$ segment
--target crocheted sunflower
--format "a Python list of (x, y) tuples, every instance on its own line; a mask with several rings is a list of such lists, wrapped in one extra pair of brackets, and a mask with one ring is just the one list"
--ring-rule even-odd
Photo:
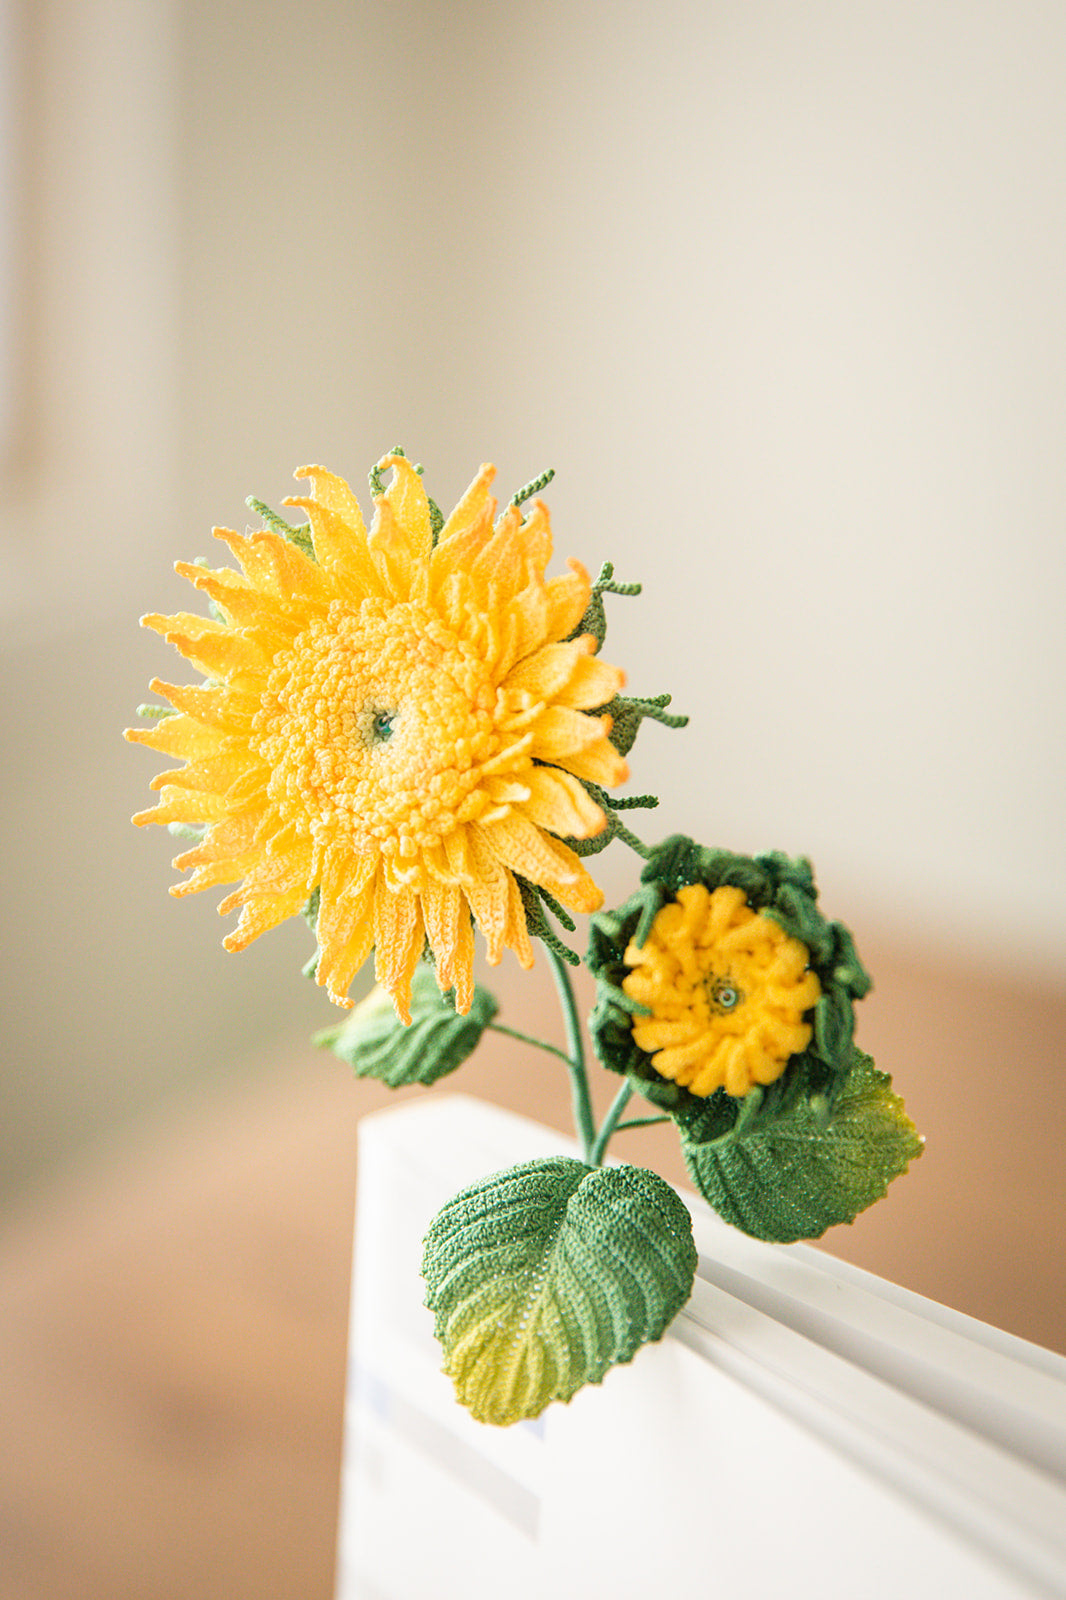
[(317, 465), (298, 470), (313, 492), (285, 501), (306, 511), (310, 528), (215, 532), (237, 558), (241, 571), (178, 563), (176, 570), (214, 603), (215, 619), (189, 614), (144, 617), (208, 679), (201, 686), (151, 685), (173, 705), (155, 726), (126, 736), (186, 764), (153, 780), (161, 802), (133, 820), (203, 829), (202, 838), (173, 863), (192, 875), (171, 890), (177, 896), (239, 881), (218, 909), (242, 914), (223, 944), (236, 952), (288, 917), (316, 908), (317, 980), (341, 1006), (354, 975), (373, 949), (377, 978), (408, 1022), (412, 974), (428, 943), (441, 989), (454, 988), (457, 1010), (467, 1012), (473, 996), (473, 927), (481, 929), (492, 964), (509, 948), (524, 967), (532, 964), (527, 891), (532, 885), (572, 911), (594, 912), (603, 897), (570, 844), (602, 834), (609, 820), (594, 795), (629, 775), (604, 709), (624, 683), (621, 671), (597, 658), (598, 636), (579, 630), (594, 593), (588, 574), (576, 560), (562, 576), (544, 577), (552, 549), (548, 509), (537, 499), (527, 515), (513, 502), (497, 520), (492, 466), (484, 466), (446, 521), (426, 496), (419, 472), (402, 454), (392, 453), (375, 470), (394, 473), (367, 529), (349, 484)]
[(594, 918), (588, 964), (598, 979), (599, 997), (591, 1025), (603, 1064), (634, 1077), (668, 1108), (691, 1108), (722, 1091), (735, 1102), (783, 1078), (789, 1067), (803, 1065), (812, 1086), (829, 1090), (849, 1069), (854, 1024), (852, 1002), (866, 993), (870, 985), (846, 927), (821, 915), (810, 863), (775, 853), (753, 858), (703, 847), (677, 835), (652, 851), (642, 873), (642, 888), (619, 909)]

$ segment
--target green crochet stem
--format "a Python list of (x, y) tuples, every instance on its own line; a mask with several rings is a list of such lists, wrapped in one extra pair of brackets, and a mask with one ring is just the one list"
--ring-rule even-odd
[(570, 1071), (572, 1103), (575, 1127), (582, 1144), (583, 1158), (588, 1166), (599, 1165), (592, 1153), (596, 1143), (596, 1126), (592, 1108), (581, 1028), (575, 997), (567, 965), (551, 947), (546, 947), (553, 975), (563, 1012), (569, 1053), (568, 1062)]
[(546, 1052), (565, 1062), (570, 1074), (572, 1103), (575, 1129), (580, 1139), (585, 1164), (594, 1168), (601, 1167), (611, 1137), (617, 1131), (651, 1125), (668, 1120), (664, 1115), (620, 1121), (634, 1091), (628, 1080), (621, 1085), (598, 1131), (591, 1101), (583, 1037), (568, 966), (556, 952), (545, 945), (562, 1008), (569, 1049), (564, 1050), (543, 1039), (494, 1021), (487, 1024), (487, 1029)]
[(544, 1040), (499, 1023), (491, 1022), (488, 1026), (488, 1030), (501, 1034), (554, 1055), (572, 1068), (571, 1056), (567, 1052)]
[(594, 1166), (601, 1166), (610, 1139), (616, 1128), (632, 1093), (632, 1088), (628, 1080), (624, 1080), (615, 1097), (607, 1113), (596, 1137), (592, 1148), (590, 1164)]

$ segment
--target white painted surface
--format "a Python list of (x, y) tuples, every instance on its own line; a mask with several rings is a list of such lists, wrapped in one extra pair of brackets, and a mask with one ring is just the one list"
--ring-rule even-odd
[(501, 1430), (478, 1425), (458, 1405), (444, 1376), (419, 1273), (422, 1237), (433, 1214), (462, 1184), (515, 1162), (572, 1148), (548, 1130), (463, 1097), (380, 1113), (361, 1124), (356, 1287), (337, 1600), (466, 1600), (603, 1595), (639, 1600), (660, 1590), (755, 1600), (779, 1594), (832, 1600), (1010, 1599), (1066, 1593), (1066, 1362), (801, 1247), (769, 1247), (735, 1233), (697, 1203), (693, 1211), (702, 1264), (693, 1298), (663, 1341), (532, 1423)]

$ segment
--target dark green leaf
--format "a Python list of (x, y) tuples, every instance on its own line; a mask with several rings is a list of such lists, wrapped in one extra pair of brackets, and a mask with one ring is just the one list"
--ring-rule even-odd
[(692, 1127), (682, 1130), (682, 1149), (689, 1172), (706, 1200), (729, 1222), (756, 1237), (781, 1242), (820, 1237), (830, 1225), (849, 1222), (886, 1193), (887, 1187), (922, 1151), (922, 1141), (905, 1112), (902, 1100), (891, 1091), (891, 1078), (876, 1069), (872, 1059), (853, 1047), (850, 1070), (832, 1105), (819, 1096), (794, 1100), (776, 1117), (755, 1115), (748, 1122), (741, 1114), (732, 1130), (711, 1140), (697, 1141)]

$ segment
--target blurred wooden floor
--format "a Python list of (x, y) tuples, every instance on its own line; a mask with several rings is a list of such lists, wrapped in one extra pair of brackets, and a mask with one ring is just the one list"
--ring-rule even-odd
[[(0, 1248), (0, 1399), (6, 1434), (0, 1465), (0, 1596), (15, 1600), (327, 1600), (332, 1588), (357, 1120), (366, 1111), (398, 1102), (377, 1084), (353, 1084), (342, 1065), (299, 1044), (265, 1067), (259, 1080), (143, 1134), (137, 1148), (98, 1165), (19, 1219)], [(930, 1143), (926, 1154), (883, 1204), (827, 1240), (833, 1252), (1026, 1337), (1066, 1350), (1063, 1056), (1066, 1002), (959, 974), (926, 974), (870, 952), (880, 986), (863, 1008), (859, 1039), (891, 1070)], [(569, 1093), (557, 1066), (499, 1038), (435, 1094), (461, 1088), (567, 1128)], [(682, 1177), (671, 1130), (653, 1129), (627, 1150), (678, 1182)], [(528, 1017), (508, 1007), (513, 1025), (538, 1025), (532, 998)]]

